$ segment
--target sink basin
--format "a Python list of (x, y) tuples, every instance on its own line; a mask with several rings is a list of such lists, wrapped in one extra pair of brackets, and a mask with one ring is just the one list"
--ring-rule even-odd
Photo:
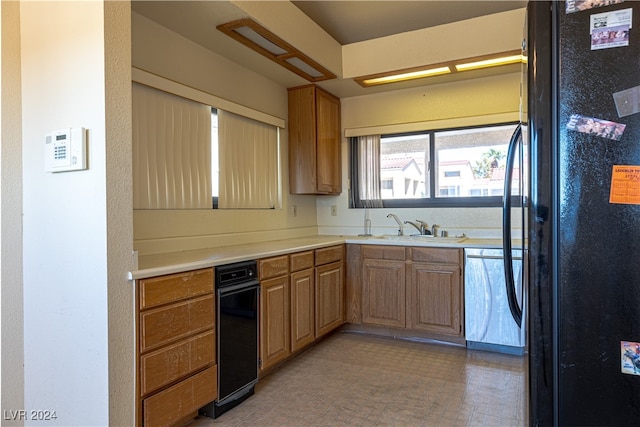
[(415, 242), (434, 243), (457, 243), (462, 241), (466, 239), (466, 237), (444, 237), (428, 235), (419, 235), (405, 235), (401, 236), (397, 235), (388, 235), (372, 236), (369, 238), (374, 239), (390, 240), (399, 241)]

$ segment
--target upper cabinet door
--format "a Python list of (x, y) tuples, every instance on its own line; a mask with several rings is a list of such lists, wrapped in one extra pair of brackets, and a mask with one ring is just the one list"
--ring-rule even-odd
[(317, 189), (319, 193), (338, 194), (341, 192), (341, 149), (340, 144), (341, 140), (340, 135), (340, 100), (336, 98), (328, 93), (321, 90), (316, 90), (316, 97), (317, 125), (316, 131), (317, 133), (317, 156), (316, 160), (317, 168)]
[(342, 185), (341, 163), (340, 100), (329, 93), (313, 85), (288, 89), (289, 139), (289, 166), (290, 194), (340, 194)]

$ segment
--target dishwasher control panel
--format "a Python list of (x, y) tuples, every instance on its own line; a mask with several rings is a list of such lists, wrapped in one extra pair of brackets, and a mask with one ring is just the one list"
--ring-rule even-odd
[(257, 263), (254, 261), (247, 261), (216, 267), (216, 285), (218, 288), (254, 280), (257, 278)]

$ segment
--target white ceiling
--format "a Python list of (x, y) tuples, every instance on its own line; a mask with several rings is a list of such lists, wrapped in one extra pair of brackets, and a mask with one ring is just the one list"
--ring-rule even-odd
[[(430, 27), (466, 19), (526, 7), (526, 1), (490, 1), (484, 0), (462, 1), (453, 0), (443, 1), (422, 0), (402, 1), (374, 0), (345, 1), (291, 1), (295, 5), (342, 45)], [(132, 0), (132, 11), (144, 16), (208, 49), (257, 72), (287, 87), (305, 85), (307, 81), (247, 48), (217, 30), (215, 26), (247, 16), (229, 1), (214, 0), (198, 1), (166, 1)], [(341, 98), (422, 85), (426, 82), (407, 82), (364, 89), (350, 79), (328, 81), (318, 84)], [(434, 77), (429, 82), (436, 83), (444, 80)]]

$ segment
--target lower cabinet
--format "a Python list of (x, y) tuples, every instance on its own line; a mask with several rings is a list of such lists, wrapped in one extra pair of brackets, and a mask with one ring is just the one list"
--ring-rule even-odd
[[(313, 265), (313, 252), (307, 252), (303, 254), (311, 257), (310, 267), (291, 273), (290, 279), (291, 287), (291, 308), (290, 312), (291, 320), (290, 324), (291, 344), (291, 351), (295, 352), (303, 348), (315, 340), (315, 277)], [(291, 264), (293, 269), (294, 263), (293, 259), (296, 254), (290, 256), (292, 260)]]
[(260, 348), (261, 368), (266, 369), (283, 360), (290, 354), (289, 345), (289, 285), (287, 276), (261, 281), (261, 310), (260, 335), (262, 344)]
[[(405, 270), (405, 261), (377, 259), (364, 259), (362, 262), (363, 278), (362, 291), (363, 295), (362, 306), (362, 322), (368, 324), (404, 328), (406, 323), (405, 305), (406, 301)], [(404, 258), (404, 248), (402, 254)]]
[(217, 384), (217, 366), (213, 366), (148, 398), (143, 400), (143, 413), (144, 415), (143, 424), (147, 426), (169, 426), (181, 421), (187, 421), (186, 419), (192, 412), (194, 416), (196, 410), (216, 399), (215, 388)]
[(344, 323), (344, 244), (331, 247), (268, 258), (259, 260), (259, 274), (261, 286), (260, 341), (261, 372), (281, 362), (292, 354), (304, 348)]
[(409, 296), (408, 300), (408, 329), (453, 335), (462, 335), (462, 303), (460, 269), (459, 265), (411, 263), (409, 268), (408, 279)]
[(137, 382), (138, 395), (137, 414), (137, 425), (172, 425), (186, 421), (197, 413), (198, 409), (217, 398), (217, 374), (216, 355), (214, 283), (213, 269), (209, 268), (195, 271), (137, 280), (138, 355)]
[(360, 273), (356, 275), (356, 283), (350, 283), (349, 295), (353, 295), (351, 311), (361, 313), (361, 317), (355, 314), (350, 317), (364, 325), (395, 328), (456, 337), (463, 337), (462, 250), (455, 248), (414, 247), (362, 245), (360, 249)]
[(343, 262), (341, 261), (316, 267), (315, 282), (315, 297), (316, 301), (315, 308), (315, 327), (316, 337), (320, 337), (335, 329), (344, 323), (344, 277)]
[(287, 358), (290, 354), (289, 341), (290, 334), (289, 329), (289, 309), (290, 305), (289, 298), (289, 260), (287, 255), (260, 260), (258, 264), (261, 291), (260, 298), (260, 369), (266, 369)]

